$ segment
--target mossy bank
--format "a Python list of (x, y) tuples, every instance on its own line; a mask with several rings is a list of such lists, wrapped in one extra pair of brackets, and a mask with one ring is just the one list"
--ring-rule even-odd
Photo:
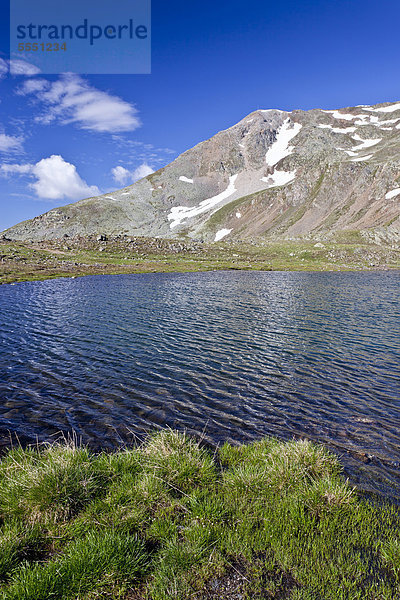
[(377, 507), (364, 499), (344, 480), (338, 460), (323, 448), (306, 441), (281, 442), (271, 439), (236, 447), (226, 444), (213, 454), (186, 435), (164, 431), (150, 436), (142, 446), (113, 453), (92, 454), (88, 449), (69, 444), (10, 450), (0, 462), (0, 597), (4, 600), (39, 600), (150, 599), (154, 600), (181, 599), (352, 599), (390, 600), (400, 597), (400, 515), (397, 507), (383, 505)]

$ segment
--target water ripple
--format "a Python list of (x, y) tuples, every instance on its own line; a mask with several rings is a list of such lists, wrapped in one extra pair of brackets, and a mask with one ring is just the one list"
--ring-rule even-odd
[(21, 440), (48, 439), (59, 431), (74, 431), (91, 445), (114, 447), (151, 428), (167, 425), (203, 435), (212, 445), (225, 441), (247, 441), (274, 434), (284, 439), (303, 436), (323, 442), (340, 454), (352, 479), (362, 487), (400, 498), (399, 474), (400, 454), (400, 319), (399, 304), (400, 274), (396, 272), (376, 273), (294, 273), (220, 272), (214, 273), (88, 277), (75, 280), (57, 280), (0, 287), (0, 420), (0, 442), (8, 443), (7, 430), (17, 433)]

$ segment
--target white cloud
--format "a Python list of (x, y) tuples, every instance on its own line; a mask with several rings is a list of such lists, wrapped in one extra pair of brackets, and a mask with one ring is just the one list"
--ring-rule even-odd
[(118, 167), (114, 167), (111, 171), (114, 179), (117, 184), (124, 185), (130, 180), (132, 175), (130, 171), (127, 169), (121, 166), (116, 166)]
[(9, 61), (10, 69), (10, 75), (21, 75), (29, 77), (37, 75), (41, 72), (38, 67), (27, 62), (23, 60), (16, 59), (12, 59)]
[(0, 168), (0, 173), (6, 176), (12, 174), (27, 175), (35, 177), (36, 181), (29, 185), (41, 199), (60, 200), (65, 199), (74, 200), (97, 195), (101, 193), (97, 186), (89, 186), (79, 175), (74, 165), (65, 161), (60, 155), (53, 155), (48, 158), (42, 159), (34, 165), (28, 164), (3, 164)]
[(153, 173), (155, 171), (147, 164), (144, 163), (138, 167), (134, 170), (132, 174), (133, 178), (133, 181), (136, 181), (145, 177)]
[(8, 71), (8, 66), (7, 62), (3, 59), (0, 58), (0, 79), (1, 79), (7, 75)]
[(24, 82), (22, 88), (16, 90), (17, 95), (26, 95), (32, 93), (40, 92), (48, 87), (48, 83), (46, 79), (32, 78), (34, 79), (29, 79)]
[(10, 136), (0, 132), (0, 152), (20, 151), (22, 148), (22, 143), (23, 139), (19, 137), (14, 136)]
[(129, 170), (121, 166), (114, 167), (111, 171), (115, 182), (121, 185), (125, 185), (129, 182), (132, 183), (149, 175), (153, 173), (154, 171), (148, 164), (144, 163), (131, 172)]
[(90, 186), (78, 175), (75, 165), (67, 162), (59, 155), (52, 155), (50, 158), (43, 159), (34, 165), (32, 172), (37, 179), (31, 186), (39, 197), (56, 200), (61, 199), (77, 199), (101, 194), (100, 191), (96, 186)]
[(23, 60), (17, 59), (5, 60), (0, 58), (0, 79), (6, 76), (9, 71), (11, 75), (20, 75), (29, 77), (37, 75), (41, 72), (39, 68), (34, 65)]
[(34, 93), (38, 100), (46, 105), (46, 112), (35, 119), (42, 124), (48, 124), (57, 121), (62, 124), (75, 123), (79, 128), (99, 132), (105, 132), (112, 133), (136, 130), (141, 124), (136, 108), (131, 104), (118, 97), (99, 90), (91, 86), (82, 78), (73, 74), (66, 74), (53, 83), (41, 78), (40, 84), (32, 85), (29, 81), (24, 83), (18, 93), (21, 95)]
[(0, 173), (6, 176), (13, 174), (27, 174), (32, 172), (33, 166), (34, 165), (28, 164), (2, 164), (0, 167)]

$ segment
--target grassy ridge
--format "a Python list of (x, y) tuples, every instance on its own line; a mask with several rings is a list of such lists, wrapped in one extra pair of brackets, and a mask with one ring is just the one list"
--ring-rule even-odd
[(0, 599), (5, 600), (35, 600), (154, 599), (268, 599), (289, 598), (299, 600), (330, 599), (390, 600), (400, 597), (400, 514), (395, 507), (375, 507), (360, 498), (342, 477), (338, 460), (324, 449), (305, 441), (280, 442), (269, 438), (246, 446), (233, 447), (227, 444), (212, 455), (187, 436), (170, 431), (163, 431), (152, 436), (140, 447), (111, 454), (93, 454), (72, 444), (52, 445), (42, 450), (17, 448), (10, 451), (0, 462)]

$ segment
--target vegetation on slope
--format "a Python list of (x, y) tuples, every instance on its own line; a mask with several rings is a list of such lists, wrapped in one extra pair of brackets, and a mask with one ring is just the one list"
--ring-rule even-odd
[(234, 447), (226, 444), (213, 455), (188, 436), (170, 431), (163, 431), (152, 436), (140, 447), (109, 454), (94, 454), (71, 443), (24, 450), (20, 448), (10, 450), (0, 462), (0, 599), (21, 600), (167, 599), (316, 599), (387, 600), (400, 597), (400, 521), (397, 507), (377, 506), (360, 498), (342, 476), (338, 460), (321, 447), (305, 441), (281, 442), (267, 438), (250, 445)]
[(357, 232), (339, 233), (335, 239), (322, 243), (316, 240), (258, 240), (254, 242), (223, 242), (208, 244), (188, 239), (176, 240), (164, 240), (153, 238), (130, 238), (122, 236), (110, 239), (78, 238), (30, 243), (25, 243), (0, 239), (0, 283), (4, 283), (98, 274), (165, 272), (184, 272), (214, 270), (316, 270), (320, 271), (343, 270), (386, 269), (400, 267), (400, 248), (398, 244), (385, 242), (379, 238), (365, 239)]

